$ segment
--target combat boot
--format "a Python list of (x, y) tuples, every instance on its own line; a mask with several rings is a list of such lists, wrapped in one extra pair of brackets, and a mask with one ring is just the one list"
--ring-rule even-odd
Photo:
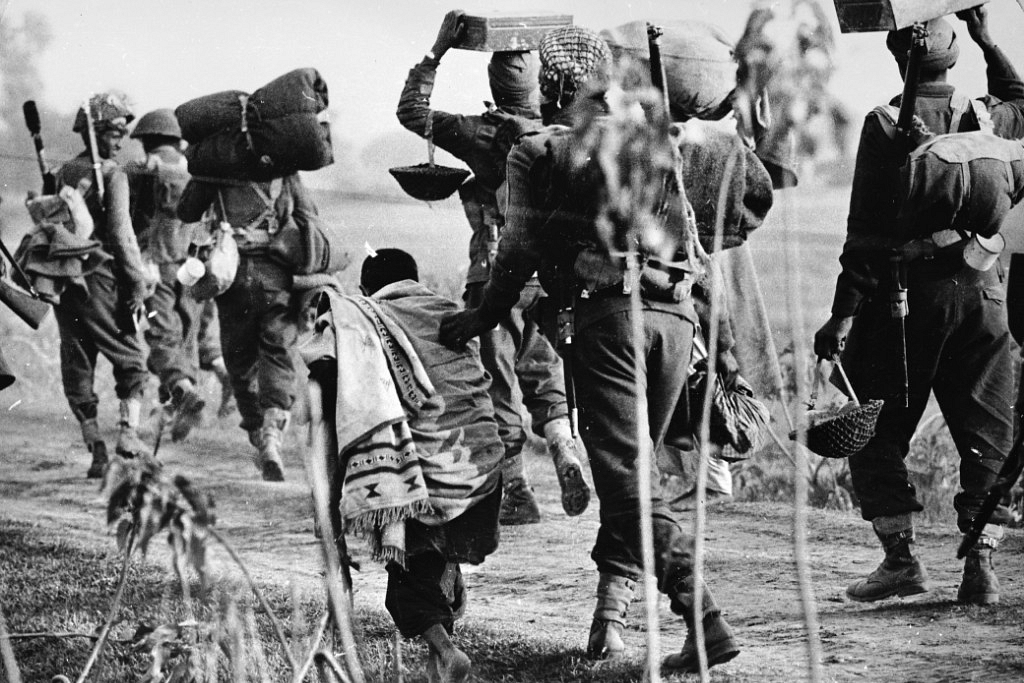
[(589, 505), (591, 492), (584, 478), (580, 459), (577, 455), (576, 443), (573, 438), (568, 418), (558, 418), (545, 424), (544, 430), (548, 451), (553, 460), (561, 491), (561, 500), (563, 509), (568, 516), (577, 516), (583, 513)]
[[(680, 652), (666, 657), (661, 664), (666, 672), (696, 673), (700, 671), (699, 658), (694, 622), (693, 595), (694, 584), (692, 575), (674, 582), (666, 591), (670, 598), (670, 607), (673, 612), (682, 616), (687, 627), (687, 634)], [(702, 583), (701, 617), (704, 639), (704, 648), (708, 668), (730, 661), (738, 655), (740, 651), (732, 629), (723, 617), (717, 604), (707, 585)]]
[(539, 508), (532, 490), (526, 481), (523, 466), (522, 453), (512, 458), (504, 460), (501, 466), (503, 486), (503, 495), (499, 512), (499, 524), (504, 525), (523, 525), (539, 523), (541, 517)]
[(626, 615), (636, 587), (635, 581), (613, 574), (601, 572), (597, 590), (597, 603), (594, 613), (587, 644), (586, 657), (593, 660), (611, 659), (622, 655), (626, 648), (622, 637), (624, 632)]
[(289, 415), (288, 411), (278, 408), (269, 408), (264, 413), (262, 426), (259, 431), (259, 439), (257, 461), (257, 465), (261, 471), (263, 481), (276, 482), (284, 481), (283, 464), (281, 452), (283, 433), (287, 426)]
[(210, 368), (216, 376), (221, 387), (221, 401), (217, 413), (218, 418), (223, 418), (232, 414), (237, 408), (234, 398), (233, 388), (230, 379), (223, 357), (220, 357), (211, 362)]
[(904, 597), (923, 593), (929, 590), (927, 583), (927, 574), (924, 568), (912, 554), (911, 547), (914, 542), (914, 534), (908, 514), (895, 517), (880, 517), (873, 520), (873, 527), (885, 550), (885, 559), (871, 574), (850, 584), (847, 589), (847, 596), (855, 601), (870, 602), (894, 596)]
[(1003, 534), (1003, 527), (997, 525), (987, 524), (983, 534), (966, 556), (962, 582), (958, 588), (957, 602), (979, 605), (991, 605), (999, 602), (999, 582), (994, 570), (992, 557)]
[(120, 418), (118, 424), (118, 438), (115, 450), (117, 454), (128, 458), (153, 455), (151, 449), (142, 441), (137, 432), (140, 422), (142, 406), (141, 398), (129, 398), (120, 401)]
[(80, 425), (84, 442), (92, 457), (92, 461), (86, 474), (87, 478), (102, 478), (108, 463), (108, 457), (105, 443), (101, 438), (97, 418), (89, 418), (81, 421)]
[(205, 402), (196, 389), (195, 385), (190, 379), (182, 379), (177, 382), (172, 390), (172, 402), (174, 409), (174, 416), (171, 427), (171, 438), (173, 442), (183, 441), (195, 427), (199, 426), (202, 420), (202, 412), (205, 406)]

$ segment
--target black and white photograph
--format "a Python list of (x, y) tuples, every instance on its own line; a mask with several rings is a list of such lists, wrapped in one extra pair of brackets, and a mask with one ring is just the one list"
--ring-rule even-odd
[(0, 683), (303, 683), (1024, 682), (1024, 159), (1024, 0), (380, 0), (89, 0), (0, 0)]

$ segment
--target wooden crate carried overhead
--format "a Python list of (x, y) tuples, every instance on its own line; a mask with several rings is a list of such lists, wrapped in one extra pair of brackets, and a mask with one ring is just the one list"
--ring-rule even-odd
[(462, 18), (466, 27), (463, 37), (454, 47), (469, 50), (495, 52), (535, 50), (546, 33), (555, 28), (572, 25), (573, 17), (569, 15), (552, 13), (534, 13), (530, 14), (494, 11), (468, 14)]
[(842, 33), (861, 32), (886, 31), (904, 28), (918, 22), (922, 22), (987, 3), (989, 0), (834, 0), (839, 20), (840, 28)]

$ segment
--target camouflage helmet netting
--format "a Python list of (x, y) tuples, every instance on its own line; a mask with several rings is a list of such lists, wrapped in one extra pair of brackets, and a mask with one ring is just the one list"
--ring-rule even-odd
[[(127, 126), (135, 117), (130, 104), (126, 95), (116, 91), (94, 94), (89, 100), (90, 111), (93, 121), (94, 129), (98, 132), (111, 129), (127, 132)], [(73, 132), (82, 132), (86, 130), (87, 122), (84, 108), (80, 107), (77, 113), (73, 127)]]
[(539, 44), (539, 55), (541, 64), (540, 79), (541, 96), (547, 100), (560, 100), (563, 95), (575, 93), (579, 87), (589, 81), (594, 75), (610, 68), (612, 57), (609, 47), (597, 33), (587, 28), (576, 26), (570, 26), (555, 29), (546, 34)]

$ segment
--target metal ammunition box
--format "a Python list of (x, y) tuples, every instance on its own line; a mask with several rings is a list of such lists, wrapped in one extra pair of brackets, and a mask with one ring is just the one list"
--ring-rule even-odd
[(918, 22), (922, 22), (987, 3), (989, 0), (834, 0), (839, 20), (840, 28), (842, 33), (884, 31), (904, 28)]
[(486, 13), (468, 14), (463, 18), (466, 28), (462, 38), (454, 47), (468, 50), (492, 52), (536, 50), (542, 37), (552, 29), (572, 24), (572, 15), (535, 13), (529, 14), (496, 11)]

